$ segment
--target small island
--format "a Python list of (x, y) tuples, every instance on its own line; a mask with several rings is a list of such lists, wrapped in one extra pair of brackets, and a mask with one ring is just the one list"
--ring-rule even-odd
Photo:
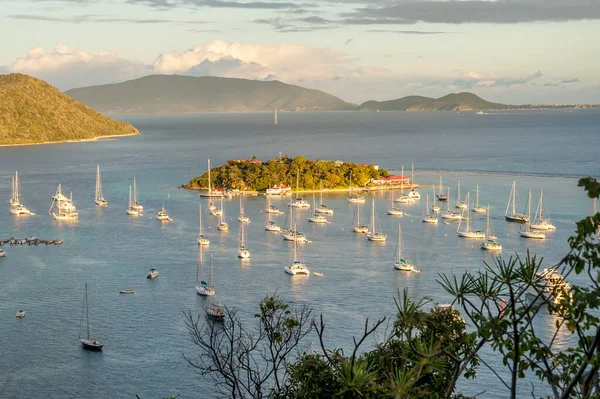
[[(379, 169), (378, 165), (358, 164), (350, 162), (326, 160), (310, 160), (302, 156), (298, 156), (292, 159), (287, 156), (278, 157), (264, 162), (254, 156), (250, 159), (243, 159), (229, 160), (226, 164), (211, 169), (211, 187), (224, 189), (246, 191), (266, 191), (269, 187), (287, 185), (296, 190), (296, 182), (298, 178), (298, 190), (302, 191), (322, 189), (327, 190), (348, 188), (352, 177), (352, 187), (364, 187), (373, 179), (385, 178), (389, 176), (387, 169)], [(200, 190), (208, 188), (208, 171), (200, 176), (194, 178), (186, 184), (182, 188)]]

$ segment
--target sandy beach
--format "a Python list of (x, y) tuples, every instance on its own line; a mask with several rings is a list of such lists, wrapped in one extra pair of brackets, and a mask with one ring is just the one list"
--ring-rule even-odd
[(0, 147), (27, 146), (34, 145), (44, 145), (55, 144), (70, 143), (91, 142), (95, 141), (108, 140), (106, 139), (112, 140), (128, 136), (140, 135), (143, 134), (139, 132), (137, 133), (114, 135), (100, 136), (88, 139), (74, 140), (55, 141), (49, 142), (31, 143), (13, 144), (0, 144)]

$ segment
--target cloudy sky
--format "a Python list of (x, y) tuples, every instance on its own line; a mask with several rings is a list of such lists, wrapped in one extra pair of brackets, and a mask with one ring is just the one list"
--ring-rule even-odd
[(385, 100), (411, 95), (441, 96), (450, 92), (471, 91), (491, 101), (514, 103), (600, 103), (600, 0), (202, 0), (0, 0), (0, 36), (3, 40), (0, 55), (0, 73), (21, 72), (41, 78), (62, 89), (123, 81), (151, 74), (207, 75), (281, 81), (326, 91), (357, 104), (368, 99)]

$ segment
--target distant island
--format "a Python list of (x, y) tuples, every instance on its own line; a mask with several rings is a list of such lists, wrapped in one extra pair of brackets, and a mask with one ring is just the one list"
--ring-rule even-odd
[[(298, 156), (292, 159), (286, 156), (279, 157), (263, 162), (254, 156), (250, 159), (238, 160), (229, 160), (226, 164), (211, 169), (211, 187), (224, 189), (262, 191), (274, 186), (286, 185), (296, 189), (296, 180), (299, 173), (299, 190), (309, 190), (318, 189), (322, 183), (323, 189), (331, 189), (348, 188), (350, 181), (350, 174), (352, 173), (352, 187), (363, 187), (372, 179), (383, 178), (390, 175), (386, 169), (379, 169), (377, 165), (356, 164), (349, 162), (326, 160), (310, 160), (302, 156)], [(208, 171), (190, 181), (182, 188), (199, 190), (208, 188)]]
[(204, 76), (198, 77), (175, 75), (151, 75), (145, 77), (120, 83), (102, 85), (73, 89), (66, 92), (71, 97), (103, 113), (140, 114), (173, 114), (255, 112), (294, 111), (450, 111), (474, 111), (543, 108), (596, 108), (600, 105), (547, 105), (541, 104), (511, 105), (489, 102), (470, 92), (453, 93), (437, 98), (418, 96), (409, 96), (387, 101), (367, 101), (360, 105), (353, 104), (319, 90), (309, 89), (276, 81), (262, 81), (243, 79)]
[(45, 82), (41, 80), (22, 74), (0, 75), (0, 145), (38, 144), (56, 142), (90, 140), (100, 137), (130, 135), (139, 134), (138, 130), (130, 124), (113, 120), (76, 101)]

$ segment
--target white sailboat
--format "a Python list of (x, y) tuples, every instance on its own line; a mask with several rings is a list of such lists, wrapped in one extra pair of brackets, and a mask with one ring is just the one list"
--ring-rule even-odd
[(53, 197), (53, 200), (50, 208), (48, 212), (50, 214), (54, 217), (55, 220), (66, 221), (76, 221), (78, 218), (78, 213), (72, 201), (72, 193), (70, 199), (62, 194), (62, 188), (60, 183), (56, 193)]
[(139, 202), (138, 197), (136, 178), (134, 176), (133, 181), (133, 196), (131, 208), (135, 209), (136, 210), (141, 214), (143, 213), (143, 209), (144, 209), (143, 205)]
[(11, 198), (9, 202), (10, 206), (9, 211), (11, 214), (19, 216), (24, 215), (34, 215), (30, 210), (21, 203), (20, 191), (19, 184), (18, 173), (16, 170), (15, 175), (12, 179), (12, 191)]
[(200, 203), (199, 208), (199, 231), (197, 239), (197, 243), (201, 246), (208, 246), (210, 245), (210, 241), (203, 233), (202, 212), (202, 208)]
[[(457, 236), (464, 238), (476, 238), (478, 239), (486, 237), (486, 232), (479, 230), (471, 230), (470, 221), (470, 217), (465, 217), (466, 221), (464, 230), (461, 230), (462, 220), (459, 223), (457, 230)], [(463, 214), (468, 209), (470, 198), (470, 194), (468, 192), (465, 201), (466, 206), (463, 210)], [(460, 215), (463, 216), (465, 215)]]
[(497, 242), (495, 236), (491, 232), (490, 212), (489, 207), (489, 203), (487, 209), (486, 233), (485, 240), (481, 244), (481, 248), (487, 250), (494, 251), (498, 251), (502, 250), (502, 245)]
[(107, 200), (103, 197), (101, 180), (100, 169), (98, 164), (97, 166), (96, 180), (95, 197), (95, 204), (102, 207), (106, 207), (108, 204)]
[(310, 204), (304, 199), (298, 196), (299, 190), (299, 168), (297, 171), (296, 198), (294, 201), (290, 202), (289, 206), (291, 207), (298, 208), (306, 208), (306, 209), (310, 208)]
[(86, 320), (87, 334), (82, 337), (80, 333), (79, 339), (82, 344), (84, 349), (98, 351), (102, 350), (103, 344), (98, 340), (92, 337), (90, 333), (89, 315), (88, 296), (88, 285), (86, 282), (85, 284), (84, 307)]
[(468, 207), (465, 200), (465, 202), (462, 202), (461, 197), (460, 184), (460, 180), (458, 180), (457, 185), (457, 202), (455, 206), (456, 208), (461, 209), (467, 209)]
[(398, 238), (396, 248), (395, 259), (393, 264), (395, 269), (402, 271), (413, 272), (419, 272), (414, 266), (414, 265), (410, 263), (405, 259), (403, 255), (402, 240), (402, 236), (401, 227), (399, 223), (398, 228)]
[(369, 225), (369, 229), (367, 235), (368, 240), (376, 242), (385, 242), (387, 235), (377, 230), (376, 225), (375, 210), (374, 197), (372, 200), (371, 217)]
[(219, 214), (219, 223), (216, 228), (220, 231), (227, 231), (228, 229), (228, 225), (225, 221), (225, 211), (223, 207), (223, 199), (221, 196), (220, 201), (220, 208), (221, 212)]
[[(289, 274), (293, 276), (300, 274), (309, 275), (310, 273), (308, 269), (304, 263), (299, 259), (298, 254), (297, 244), (298, 240), (294, 239), (293, 247), (292, 260), (289, 266), (284, 267), (284, 271)], [(295, 235), (296, 228), (294, 228), (294, 233)]]
[(275, 212), (269, 212), (270, 209), (272, 209), (272, 205), (270, 205), (270, 196), (266, 195), (265, 222), (265, 230), (273, 232), (279, 232), (281, 231), (281, 227), (271, 220), (271, 214)]
[(478, 213), (485, 213), (486, 211), (486, 207), (480, 206), (479, 203), (479, 186), (477, 183), (476, 188), (476, 199), (475, 204), (471, 209), (471, 211)]
[(390, 194), (388, 200), (387, 214), (389, 215), (396, 216), (402, 216), (405, 214), (404, 213), (401, 209), (394, 206), (394, 199), (393, 194), (394, 196), (393, 190), (390, 190)]
[(434, 213), (440, 213), (441, 209), (441, 207), (435, 203), (436, 199), (435, 190), (435, 185), (433, 185), (432, 192), (433, 196), (432, 197), (432, 204), (431, 211)]
[(530, 192), (529, 190), (527, 210), (528, 209), (527, 221), (525, 224), (526, 228), (525, 229), (520, 231), (520, 235), (525, 238), (538, 239), (545, 239), (545, 234), (541, 233), (543, 232), (531, 230), (530, 223), (531, 197), (531, 190)]
[(243, 195), (240, 195), (240, 212), (238, 216), (238, 221), (242, 223), (250, 223), (250, 219), (249, 217), (245, 215), (244, 210), (243, 203), (242, 201)]
[(205, 193), (200, 193), (199, 196), (203, 198), (219, 198), (223, 196), (222, 192), (219, 190), (220, 191), (215, 191), (213, 192), (211, 185), (212, 184), (211, 179), (211, 172), (210, 159), (208, 159), (208, 191)]
[[(402, 178), (401, 182), (400, 195), (401, 196), (396, 198), (392, 201), (407, 204), (414, 204), (416, 201), (416, 197), (413, 197), (409, 195), (404, 194), (403, 191), (404, 181)], [(404, 169), (402, 164), (402, 169), (401, 173), (403, 179), (404, 178)]]
[[(220, 305), (216, 300), (216, 296), (214, 291), (213, 294), (207, 297), (205, 304), (205, 312), (208, 319), (215, 321), (224, 321), (225, 317), (225, 311), (222, 305)], [(210, 263), (211, 277), (212, 275), (213, 266), (212, 254), (210, 256)]]
[(212, 256), (211, 260), (209, 272), (208, 283), (200, 279), (203, 273), (203, 250), (202, 245), (199, 245), (198, 248), (197, 269), (195, 287), (198, 295), (207, 296), (211, 296), (215, 294), (215, 289), (213, 283), (213, 277)]
[(352, 191), (352, 171), (351, 169), (350, 174), (349, 193), (347, 199), (348, 202), (353, 203), (364, 203), (365, 201), (365, 197), (359, 194), (353, 194)]
[[(322, 214), (318, 213), (315, 211), (312, 216), (308, 218), (309, 222), (315, 223), (318, 224), (325, 224), (329, 223), (329, 222), (326, 217)], [(313, 209), (315, 209), (316, 211), (314, 191), (313, 194)]]
[(426, 204), (423, 213), (422, 222), (427, 223), (433, 224), (437, 224), (438, 222), (438, 218), (433, 215), (429, 212), (429, 206), (428, 193), (426, 196)]
[(323, 195), (322, 182), (320, 182), (320, 202), (318, 207), (315, 207), (315, 212), (318, 213), (330, 215), (333, 215), (334, 211), (326, 205), (323, 202)]
[(129, 189), (129, 198), (128, 207), (126, 210), (127, 215), (134, 216), (140, 216), (140, 212), (132, 206), (134, 205), (133, 201), (132, 192), (132, 187), (130, 184)]
[(356, 206), (353, 221), (353, 231), (356, 233), (367, 233), (368, 231), (368, 226), (361, 224), (360, 217), (360, 209), (361, 205), (357, 203)]
[[(529, 223), (529, 218), (526, 214), (516, 212), (516, 181), (513, 181), (512, 187), (510, 192), (506, 210), (505, 213), (505, 217), (506, 221), (520, 223)], [(508, 212), (510, 207), (510, 213)]]
[(440, 172), (440, 186), (439, 193), (437, 196), (437, 200), (441, 202), (445, 202), (448, 200), (449, 196), (449, 194), (444, 196), (443, 191), (442, 176)]
[(247, 239), (245, 229), (245, 223), (241, 223), (240, 228), (239, 241), (238, 258), (243, 259), (249, 259), (250, 255), (250, 252), (247, 247)]
[[(413, 188), (408, 194), (408, 196), (414, 199), (420, 199), (421, 197), (420, 193)], [(411, 185), (415, 186), (414, 179), (414, 163), (412, 163), (411, 166)]]
[(294, 214), (293, 207), (290, 208), (288, 223), (288, 227), (283, 233), (283, 239), (289, 241), (307, 242), (307, 239), (304, 233), (298, 232), (296, 229), (296, 225), (294, 221)]
[(543, 209), (543, 204), (542, 200), (544, 192), (540, 191), (540, 197), (536, 211), (535, 218), (534, 216), (534, 221), (530, 226), (531, 229), (536, 230), (556, 230), (556, 228), (551, 222), (549, 218), (544, 214)]
[[(451, 209), (450, 198), (450, 189), (448, 186), (446, 199), (445, 204), (446, 202), (446, 210), (441, 216), (442, 219), (457, 220), (462, 220), (462, 215), (459, 213)], [(439, 200), (439, 196), (438, 194), (438, 198)]]

